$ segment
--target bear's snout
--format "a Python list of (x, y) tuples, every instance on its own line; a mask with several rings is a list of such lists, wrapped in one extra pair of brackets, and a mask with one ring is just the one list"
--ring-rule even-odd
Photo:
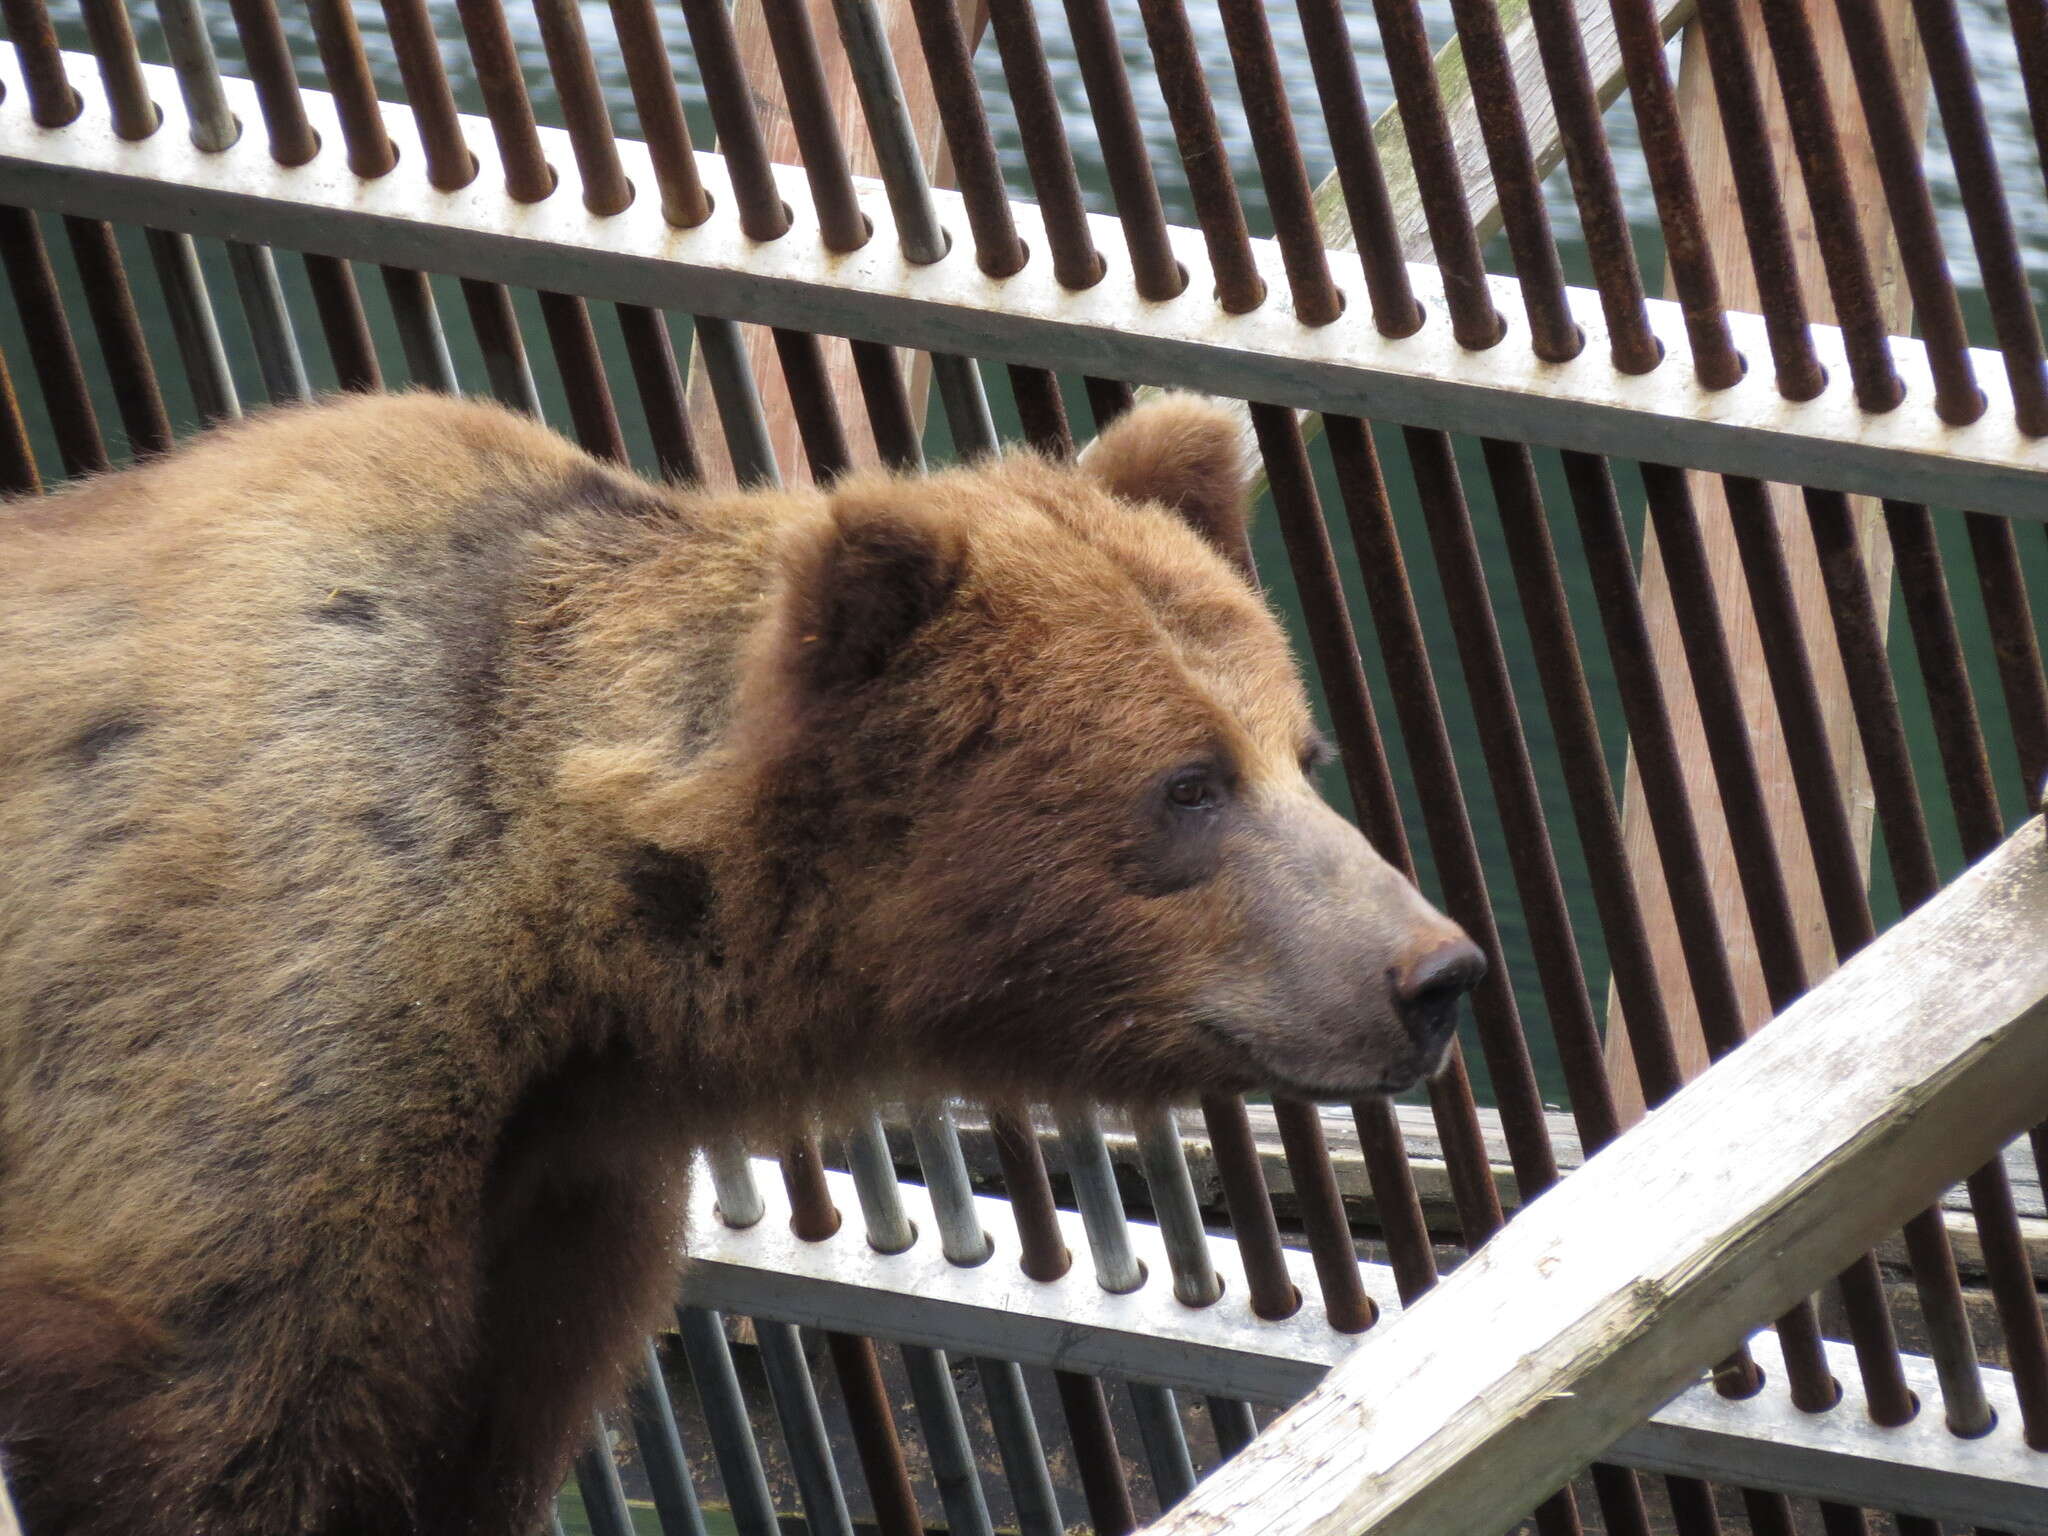
[(1456, 1032), (1459, 999), (1477, 986), (1489, 970), (1485, 954), (1468, 938), (1462, 936), (1433, 946), (1396, 971), (1393, 980), (1397, 1011), (1407, 1034), (1427, 1059), (1434, 1062)]

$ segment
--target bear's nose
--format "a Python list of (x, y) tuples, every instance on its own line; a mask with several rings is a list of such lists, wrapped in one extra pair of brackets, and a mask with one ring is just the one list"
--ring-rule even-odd
[(1422, 1049), (1432, 1051), (1445, 1043), (1456, 1027), (1458, 1000), (1484, 977), (1489, 965), (1483, 952), (1470, 940), (1462, 936), (1439, 945), (1411, 961), (1395, 978), (1396, 1001), (1406, 1030)]

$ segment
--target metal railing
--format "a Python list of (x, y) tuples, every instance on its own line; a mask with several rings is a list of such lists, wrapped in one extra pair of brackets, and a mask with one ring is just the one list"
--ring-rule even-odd
[[(546, 393), (590, 452), (695, 479), (721, 451), (740, 480), (798, 472), (777, 458), (747, 328), (769, 328), (809, 473), (821, 482), (857, 460), (854, 416), (884, 462), (923, 463), (923, 417), (898, 348), (930, 353), (947, 438), (961, 456), (991, 451), (1011, 415), (1031, 442), (1070, 452), (1076, 387), (1099, 423), (1160, 382), (1252, 400), (1283, 558), (1262, 577), (1298, 605), (1361, 825), (1391, 861), (1428, 864), (1447, 907), (1495, 957), (1476, 1000), (1497, 1147), (1463, 1062), (1430, 1089), (1457, 1245), (1480, 1245), (1561, 1174), (1503, 927), (1522, 931), (1580, 1143), (1589, 1154), (1626, 1118), (1567, 886), (1589, 888), (1625, 1039), (1648, 1103), (1680, 1088), (1679, 995), (1655, 954), (1590, 667), (1609, 672), (1684, 959), (1685, 1007), (1717, 1056), (1753, 1024), (1705, 845), (1725, 822), (1773, 1012), (1817, 980), (1793, 878), (1810, 879), (1839, 959), (1878, 931), (1850, 792), (1860, 755), (1900, 908), (1940, 888), (1950, 822), (1965, 854), (2002, 839), (2011, 761), (2027, 785), (2048, 777), (2048, 697), (2028, 590), (2048, 509), (2048, 385), (2021, 249), (1953, 0), (1915, 0), (1906, 33), (1863, 0), (1838, 0), (1840, 34), (1884, 202), (1859, 205), (1811, 11), (1763, 0), (1761, 39), (1733, 0), (1700, 0), (1691, 35), (1704, 48), (1737, 193), (1743, 249), (1716, 251), (1664, 40), (1686, 8), (1619, 0), (1454, 0), (1457, 47), (1434, 59), (1417, 0), (1299, 0), (1332, 172), (1312, 186), (1268, 16), (1249, 0), (1216, 7), (1273, 236), (1253, 238), (1230, 146), (1179, 0), (1139, 10), (1177, 155), (1155, 166), (1107, 0), (1068, 0), (1063, 21), (1102, 150), (1111, 211), (1089, 211), (1038, 19), (1022, 0), (989, 0), (992, 64), (938, 0), (913, 0), (916, 57), (892, 54), (892, 11), (762, 0), (801, 169), (773, 164), (755, 107), (759, 76), (720, 0), (612, 0), (611, 19), (640, 139), (617, 136), (583, 12), (564, 0), (532, 8), (561, 128), (539, 122), (518, 32), (497, 0), (386, 0), (385, 34), (406, 103), (384, 100), (359, 26), (342, 0), (308, 0), (322, 92), (270, 0), (162, 0), (141, 42), (120, 0), (82, 0), (66, 54), (41, 0), (5, 0), (13, 57), (0, 66), (0, 246), (42, 408), (35, 432), (0, 372), (0, 486), (33, 489), (171, 444), (174, 421), (237, 415), (253, 385), (273, 403), (345, 387), (483, 387), (538, 415)], [(728, 1503), (743, 1530), (766, 1531), (777, 1515), (717, 1312), (748, 1310), (805, 1518), (849, 1529), (795, 1319), (825, 1328), (875, 1519), (893, 1533), (922, 1526), (873, 1335), (907, 1345), (916, 1420), (949, 1526), (989, 1527), (945, 1349), (978, 1356), (991, 1429), (1021, 1525), (1058, 1530), (1062, 1518), (1017, 1360), (1056, 1371), (1056, 1396), (1091, 1524), (1136, 1525), (1103, 1375), (1127, 1377), (1151, 1486), (1169, 1504), (1203, 1467), (1174, 1392), (1206, 1397), (1223, 1454), (1255, 1427), (1246, 1399), (1276, 1402), (1438, 1278), (1438, 1238), (1390, 1105), (1353, 1106), (1385, 1267), (1361, 1266), (1324, 1115), (1279, 1103), (1265, 1150), (1284, 1166), (1306, 1267), (1290, 1253), (1243, 1104), (1201, 1106), (1231, 1243), (1200, 1233), (1176, 1128), (1156, 1116), (1136, 1129), (1157, 1230), (1127, 1227), (1099, 1130), (1071, 1123), (1052, 1150), (1083, 1217), (1095, 1278), (1067, 1274), (1076, 1229), (1057, 1213), (1038, 1137), (1013, 1107), (992, 1122), (1006, 1210), (971, 1197), (949, 1127), (922, 1110), (916, 1140), (929, 1196), (892, 1193), (891, 1158), (873, 1125), (837, 1158), (852, 1169), (867, 1242), (883, 1254), (903, 1236), (893, 1198), (925, 1236), (908, 1286), (850, 1253), (816, 1145), (784, 1158), (795, 1235), (729, 1152), (679, 1326)], [(1848, 1351), (1810, 1303), (1715, 1376), (1724, 1403), (1706, 1463), (1641, 1457), (1677, 1530), (1707, 1536), (1718, 1520), (1706, 1475), (1739, 1482), (1753, 1529), (1788, 1531), (1788, 1492), (1818, 1494), (1831, 1536), (1867, 1525), (1845, 1465), (1906, 1533), (1937, 1516), (2018, 1528), (2048, 1479), (2048, 1354), (2029, 1241), (2048, 1244), (1994, 1160), (1968, 1180), (1967, 1212), (1918, 1215), (1903, 1233), (1909, 1291), (1867, 1256), (1838, 1287)], [(1766, 732), (1783, 735), (1802, 847), (1780, 831), (1685, 469), (1720, 477), (1742, 588), (1768, 663)], [(1991, 350), (1974, 350), (1922, 169), (1905, 42), (1923, 49), (1990, 315)], [(1674, 608), (1717, 801), (1697, 793), (1629, 524), (1645, 504)], [(1624, 82), (1675, 298), (1649, 298), (1604, 111)], [(696, 1507), (653, 1359), (632, 1408), (665, 1529), (696, 1530)], [(1803, 295), (1772, 113), (1783, 109), (1836, 323), (1817, 325)], [(1795, 584), (1809, 541), (1857, 752), (1832, 727)], [(2048, 6), (2009, 6), (2012, 54), (2048, 133)], [(1911, 666), (1889, 655), (1863, 492), (1898, 563)], [(1945, 805), (1917, 782), (1898, 678), (1908, 670), (1929, 701)], [(1541, 174), (1562, 159), (1591, 285), (1567, 284)], [(152, 356), (121, 230), (147, 227), (146, 252), (175, 346)], [(1920, 339), (1891, 334), (1867, 226), (1895, 238)], [(1650, 1528), (1634, 1473), (1596, 1468), (1587, 1487), (1610, 1531)], [(1400, 117), (1374, 122), (1352, 61), (1376, 33)], [(628, 1519), (609, 1457), (579, 1467), (594, 1522)], [(1957, 1273), (1957, 1233), (1973, 1237), (1998, 1327), (1986, 1330)], [(684, 36), (718, 152), (698, 151), (677, 81)], [(400, 357), (381, 356), (354, 264), (374, 263)], [(840, 54), (858, 87), (859, 122), (834, 120), (819, 87)], [(905, 108), (928, 84), (957, 192)], [(981, 94), (1000, 75), (1021, 141), (1007, 161)], [(1571, 1536), (1582, 1520), (1571, 1489), (1544, 1502), (1545, 1536)], [(1801, 486), (1799, 540), (1770, 507), (1765, 480)], [(1728, 261), (1747, 259), (1760, 313), (1721, 297)], [(461, 47), (483, 117), (464, 116), (443, 51)], [(1477, 725), (1477, 751), (1460, 754), (1442, 694), (1460, 694)], [(1998, 710), (1979, 709), (1971, 649), (1989, 650)], [(1943, 535), (1964, 529), (1973, 581), (1952, 583)], [(216, 307), (212, 243), (224, 241), (235, 310)], [(210, 35), (238, 42), (247, 79), (222, 78)], [(1406, 773), (1384, 746), (1373, 686), (1391, 703)], [(1901, 1355), (1892, 1310), (1915, 1316), (1925, 1361)], [(1563, 815), (1543, 793), (1539, 754), (1561, 768)], [(1421, 501), (1404, 515), (1387, 478), (1399, 466)], [(1365, 663), (1352, 595), (1363, 595), (1374, 644)]]

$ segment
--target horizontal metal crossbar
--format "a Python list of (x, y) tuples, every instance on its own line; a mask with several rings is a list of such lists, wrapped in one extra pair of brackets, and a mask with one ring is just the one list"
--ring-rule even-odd
[[(659, 307), (1540, 444), (2040, 519), (2048, 516), (2048, 445), (2019, 433), (1999, 359), (1984, 353), (1977, 369), (1990, 406), (1976, 425), (1950, 428), (1935, 419), (1924, 349), (1907, 338), (1892, 343), (1907, 402), (1884, 416), (1861, 412), (1851, 395), (1839, 331), (1814, 328), (1832, 382), (1814, 401), (1789, 403), (1773, 387), (1761, 319), (1732, 314), (1738, 344), (1757, 365), (1733, 388), (1711, 392), (1697, 386), (1677, 306), (1653, 301), (1650, 315), (1667, 356), (1650, 374), (1628, 377), (1612, 369), (1597, 295), (1573, 289), (1571, 302), (1588, 344), (1573, 362), (1549, 365), (1533, 357), (1513, 282), (1496, 280), (1507, 338), (1487, 351), (1465, 351), (1451, 337), (1434, 268), (1412, 269), (1431, 318), (1415, 336), (1392, 342), (1376, 333), (1362, 299), (1330, 326), (1304, 326), (1287, 307), (1285, 274), (1272, 241), (1255, 242), (1271, 299), (1246, 316), (1221, 312), (1200, 234), (1176, 228), (1175, 251), (1191, 278), (1180, 297), (1154, 304), (1132, 291), (1116, 220), (1099, 217), (1095, 240), (1110, 262), (1106, 278), (1078, 293), (1055, 282), (1035, 206), (1015, 204), (1016, 223), (1037, 258), (1008, 280), (985, 277), (967, 249), (961, 199), (937, 192), (941, 219), (964, 237), (945, 259), (921, 266), (903, 257), (881, 183), (862, 181), (858, 192), (875, 237), (856, 253), (835, 256), (821, 245), (802, 172), (778, 167), (781, 192), (796, 216), (790, 235), (757, 243), (741, 232), (720, 156), (698, 156), (716, 208), (703, 226), (678, 231), (663, 220), (644, 147), (620, 141), (626, 171), (643, 193), (621, 214), (589, 214), (566, 133), (541, 130), (560, 185), (539, 204), (512, 202), (487, 123), (463, 120), (480, 175), (453, 194), (432, 188), (410, 112), (392, 104), (382, 108), (400, 163), (373, 181), (348, 171), (332, 98), (306, 91), (306, 110), (327, 148), (301, 169), (276, 165), (256, 131), (217, 153), (196, 149), (171, 70), (144, 67), (164, 124), (145, 141), (115, 135), (90, 56), (66, 55), (73, 82), (88, 105), (71, 126), (45, 130), (32, 121), (15, 58), (0, 59), (0, 201)], [(253, 86), (230, 79), (227, 99), (246, 125), (260, 121)]]
[[(1308, 1300), (1292, 1318), (1260, 1320), (1246, 1306), (1247, 1286), (1233, 1241), (1212, 1239), (1212, 1258), (1224, 1282), (1223, 1300), (1207, 1308), (1188, 1308), (1173, 1297), (1164, 1242), (1155, 1226), (1132, 1222), (1131, 1244), (1148, 1271), (1147, 1284), (1124, 1296), (1102, 1290), (1086, 1261), (1087, 1239), (1078, 1214), (1059, 1213), (1076, 1265), (1058, 1282), (1033, 1281), (1017, 1265), (1020, 1243), (1007, 1201), (980, 1197), (977, 1212), (994, 1245), (987, 1263), (955, 1266), (939, 1252), (937, 1221), (924, 1189), (905, 1185), (900, 1192), (920, 1240), (901, 1255), (878, 1254), (851, 1220), (832, 1238), (815, 1242), (796, 1238), (776, 1165), (763, 1160), (757, 1168), (766, 1215), (743, 1231), (722, 1224), (708, 1176), (693, 1191), (683, 1295), (689, 1304), (1039, 1366), (1145, 1380), (1207, 1395), (1286, 1404), (1306, 1394), (1357, 1342), (1324, 1324), (1310, 1256), (1288, 1253), (1293, 1281)], [(1774, 1337), (1763, 1332), (1749, 1342), (1767, 1382), (1757, 1398), (1729, 1402), (1704, 1381), (1687, 1390), (1615, 1446), (1610, 1459), (1647, 1471), (1688, 1475), (2024, 1532), (2048, 1532), (2048, 1455), (2026, 1448), (2010, 1375), (1987, 1369), (1984, 1387), (2000, 1419), (1991, 1434), (1972, 1440), (1958, 1439), (1942, 1423), (1933, 1364), (1907, 1356), (1904, 1370), (1927, 1409), (1905, 1427), (1883, 1429), (1869, 1420), (1851, 1347), (1828, 1345), (1843, 1400), (1829, 1413), (1809, 1414), (1792, 1407)], [(1390, 1269), (1364, 1265), (1366, 1290), (1388, 1317), (1400, 1310)], [(851, 1211), (859, 1202), (850, 1176), (827, 1174), (836, 1204)]]

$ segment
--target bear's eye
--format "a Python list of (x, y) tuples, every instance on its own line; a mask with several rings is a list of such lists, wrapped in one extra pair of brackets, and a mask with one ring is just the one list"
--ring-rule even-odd
[(1222, 792), (1213, 769), (1206, 767), (1183, 769), (1167, 781), (1165, 793), (1169, 804), (1180, 810), (1197, 811), (1212, 809), (1221, 802)]

